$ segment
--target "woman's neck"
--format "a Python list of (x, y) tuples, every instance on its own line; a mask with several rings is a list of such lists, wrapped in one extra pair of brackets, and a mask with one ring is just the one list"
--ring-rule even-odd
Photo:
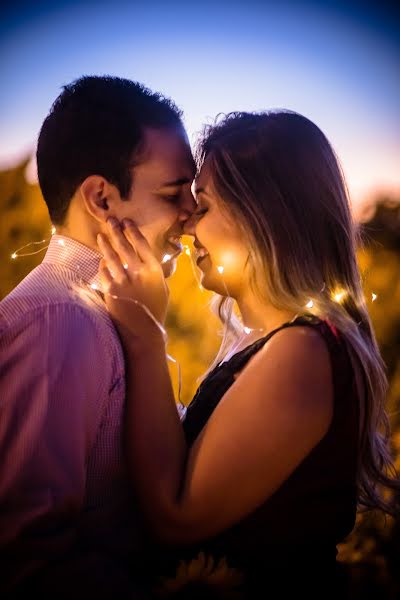
[(237, 302), (243, 324), (246, 330), (254, 331), (254, 335), (259, 330), (259, 337), (263, 337), (283, 324), (294, 319), (296, 315), (293, 311), (278, 309), (258, 297), (253, 293), (249, 292), (238, 299)]
[(285, 323), (294, 320), (297, 315), (292, 311), (279, 310), (257, 298), (253, 295), (248, 294), (246, 298), (236, 299), (244, 328), (242, 333), (224, 357), (222, 362), (226, 362), (234, 355), (265, 336)]

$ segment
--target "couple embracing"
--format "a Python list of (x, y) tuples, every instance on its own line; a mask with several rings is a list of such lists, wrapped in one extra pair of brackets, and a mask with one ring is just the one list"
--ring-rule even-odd
[[(171, 100), (134, 82), (119, 77), (82, 77), (64, 88), (41, 127), (37, 150), (39, 182), (55, 230), (43, 261), (0, 304), (0, 549), (1, 589), (10, 600), (38, 592), (42, 597), (77, 598), (156, 598), (160, 577), (173, 577), (179, 562), (202, 556), (225, 560), (239, 577), (234, 588), (198, 585), (181, 591), (181, 598), (262, 598), (276, 589), (283, 598), (302, 591), (309, 598), (345, 598), (345, 580), (336, 561), (337, 546), (353, 529), (357, 508), (376, 507), (392, 514), (399, 510), (385, 490), (398, 497), (400, 483), (393, 473), (385, 406), (387, 380), (362, 290), (356, 258), (356, 233), (338, 160), (325, 135), (313, 122), (294, 112), (231, 113), (205, 129), (198, 142), (194, 161), (178, 108)], [(168, 369), (164, 323), (168, 305), (168, 277), (174, 271), (182, 234), (191, 235), (202, 285), (220, 296), (220, 313), (227, 335), (217, 357), (182, 418), (177, 409)]]

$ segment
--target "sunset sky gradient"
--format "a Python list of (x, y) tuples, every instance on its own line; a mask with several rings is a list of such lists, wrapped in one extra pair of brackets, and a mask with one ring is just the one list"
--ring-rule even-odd
[[(172, 97), (183, 110), (190, 139), (219, 112), (281, 108), (293, 109), (312, 119), (327, 135), (341, 159), (354, 203), (358, 204), (380, 191), (400, 199), (400, 24), (393, 5), (383, 2), (253, 2), (160, 2), (107, 2), (84, 0), (77, 2), (24, 2), (16, 0), (11, 6), (3, 5), (0, 15), (0, 168), (7, 168), (29, 152), (33, 152), (40, 126), (62, 85), (83, 74), (112, 74), (137, 80)], [(35, 176), (33, 164), (29, 176)]]

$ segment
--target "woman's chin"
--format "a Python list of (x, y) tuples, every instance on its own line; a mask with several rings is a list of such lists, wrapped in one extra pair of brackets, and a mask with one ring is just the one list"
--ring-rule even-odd
[(203, 271), (199, 269), (200, 271), (200, 283), (203, 288), (210, 291), (221, 295), (226, 296), (227, 294), (226, 290), (219, 280), (218, 281), (214, 278), (212, 274)]

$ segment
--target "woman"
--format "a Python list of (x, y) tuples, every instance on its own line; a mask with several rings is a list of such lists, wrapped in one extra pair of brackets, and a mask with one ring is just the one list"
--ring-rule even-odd
[[(202, 273), (202, 286), (221, 294), (220, 314), (227, 327), (226, 343), (190, 405), (182, 425), (178, 417), (168, 371), (162, 327), (168, 295), (160, 267), (134, 224), (111, 226), (109, 240), (100, 237), (99, 245), (105, 259), (100, 267), (108, 307), (120, 331), (126, 353), (128, 385), (126, 438), (130, 469), (151, 529), (162, 543), (177, 549), (176, 557), (194, 557), (200, 549), (215, 557), (226, 556), (229, 565), (244, 573), (244, 597), (257, 597), (259, 585), (285, 593), (306, 593), (308, 597), (340, 597), (336, 566), (336, 546), (352, 531), (357, 507), (378, 507), (390, 513), (398, 509), (383, 492), (385, 487), (398, 495), (400, 484), (394, 473), (388, 446), (389, 430), (384, 405), (387, 382), (362, 291), (356, 259), (356, 241), (343, 179), (335, 154), (323, 133), (311, 121), (293, 112), (282, 111), (257, 114), (233, 113), (206, 130), (197, 152), (200, 171), (196, 181), (197, 210), (186, 225), (186, 232), (193, 235), (198, 267)], [(235, 319), (230, 305), (236, 301), (241, 320)]]

